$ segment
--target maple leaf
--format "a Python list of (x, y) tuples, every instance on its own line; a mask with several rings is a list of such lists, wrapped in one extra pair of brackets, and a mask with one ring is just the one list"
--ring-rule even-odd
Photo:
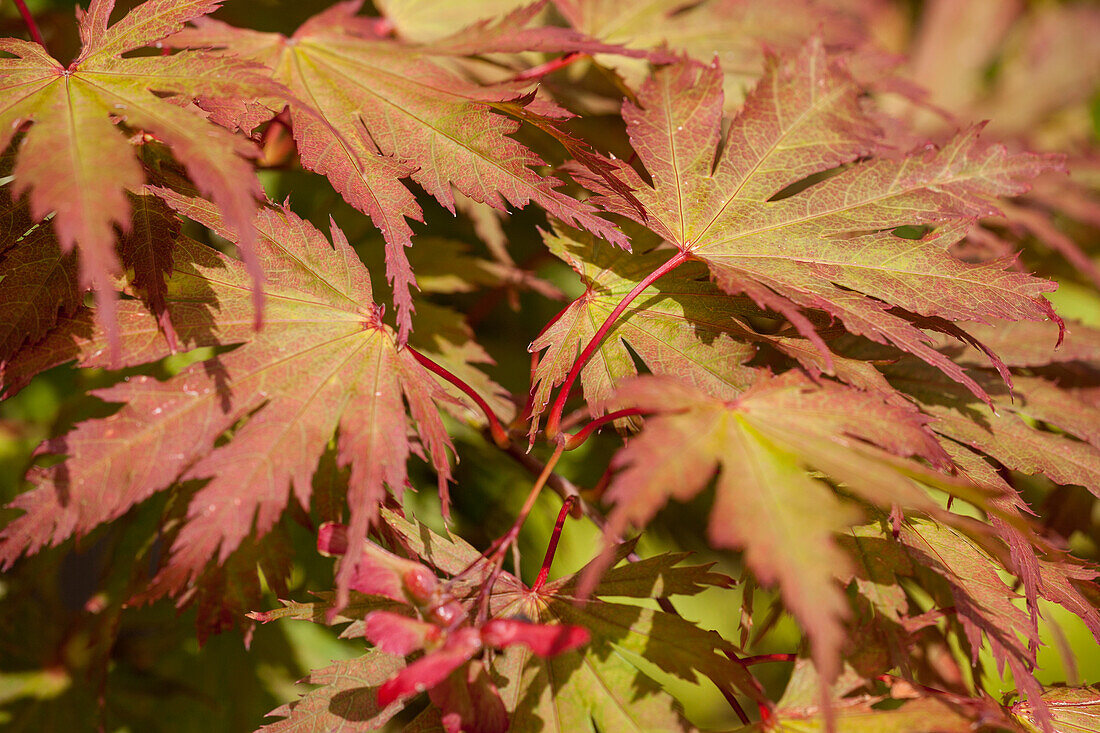
[(377, 690), (385, 681), (406, 666), (403, 657), (372, 649), (362, 657), (337, 662), (329, 667), (311, 672), (304, 682), (319, 686), (299, 699), (268, 712), (268, 717), (280, 717), (284, 719), (259, 728), (265, 733), (326, 733), (330, 731), (347, 730), (349, 723), (367, 730), (381, 728), (403, 708), (399, 703), (383, 707), (378, 704)]
[[(1100, 707), (1100, 690), (1093, 687), (1049, 687), (1043, 689), (1041, 698), (1049, 714), (1059, 733), (1086, 733), (1091, 730), (1095, 729), (1097, 712)], [(1022, 723), (1027, 731), (1043, 731), (1041, 713), (1036, 713), (1036, 707), (1032, 700), (1017, 702), (1012, 707), (1012, 713), (1018, 723)]]
[[(179, 480), (210, 479), (192, 498), (186, 522), (177, 534), (168, 563), (155, 580), (150, 595), (179, 590), (195, 580), (211, 559), (223, 562), (248, 534), (265, 535), (281, 514), (292, 490), (300, 504), (308, 507), (313, 470), (335, 433), (339, 465), (350, 466), (351, 546), (357, 550), (387, 486), (399, 494), (406, 484), (405, 462), (413, 449), (406, 430), (411, 417), (426, 459), (437, 470), (444, 495), (450, 443), (434, 404), (444, 397), (432, 377), (406, 350), (398, 350), (394, 334), (380, 322), (367, 272), (335, 226), (331, 246), (319, 232), (287, 210), (264, 210), (255, 222), (258, 255), (268, 274), (268, 326), (256, 333), (249, 316), (254, 285), (242, 264), (183, 237), (178, 240), (168, 296), (169, 317), (183, 345), (242, 345), (235, 350), (195, 364), (166, 382), (139, 376), (95, 393), (102, 401), (124, 403), (114, 416), (80, 423), (72, 432), (48, 442), (42, 449), (68, 456), (53, 468), (32, 470), (35, 489), (18, 497), (13, 505), (27, 512), (0, 532), (0, 555), (9, 566), (18, 555), (87, 531)], [(134, 307), (123, 313), (122, 342), (142, 359), (159, 358), (170, 351), (148, 312)], [(210, 203), (160, 191), (176, 209), (223, 235), (233, 236)], [(345, 599), (352, 565), (338, 575), (341, 598)], [(104, 345), (87, 343), (90, 360), (103, 357)], [(231, 441), (217, 448), (218, 438), (235, 425)]]
[[(919, 362), (903, 360), (884, 368), (887, 378), (897, 389), (915, 398), (923, 411), (935, 419), (930, 428), (937, 433), (988, 455), (1006, 467), (1030, 474), (1041, 473), (1060, 484), (1079, 484), (1100, 497), (1100, 435), (1096, 427), (1100, 411), (1058, 388), (1054, 383), (1035, 377), (1020, 377), (1011, 393), (989, 373), (975, 374), (998, 411), (991, 413), (970, 395)], [(1064, 432), (1034, 429), (1026, 420), (1044, 420)]]
[(77, 284), (77, 265), (74, 255), (64, 253), (57, 240), (50, 222), (32, 223), (24, 200), (12, 200), (9, 183), (0, 190), (0, 221), (4, 225), (0, 235), (0, 301), (6, 305), (0, 323), (0, 364), (7, 362), (25, 342), (34, 343), (45, 336), (61, 316), (72, 315), (82, 304), (83, 290)]
[[(859, 105), (860, 86), (814, 41), (788, 60), (769, 59), (764, 78), (748, 97), (719, 152), (722, 116), (721, 73), (717, 67), (683, 63), (660, 69), (640, 91), (637, 105), (627, 102), (622, 109), (632, 143), (654, 182), (651, 187), (630, 166), (619, 163), (618, 172), (648, 213), (644, 222), (629, 203), (605, 188), (600, 203), (609, 210), (636, 219), (676, 247), (681, 258), (704, 261), (720, 287), (731, 294), (747, 294), (760, 305), (780, 312), (822, 351), (829, 367), (827, 347), (801, 309), (818, 308), (838, 318), (848, 331), (915, 354), (983, 397), (982, 388), (955, 364), (934, 349), (919, 326), (957, 331), (949, 320), (1040, 320), (1057, 318), (1042, 294), (1054, 284), (1008, 269), (1005, 260), (972, 265), (953, 258), (945, 249), (962, 238), (971, 219), (994, 212), (994, 197), (1022, 193), (1030, 176), (1058, 165), (1055, 158), (1033, 155), (1009, 156), (1002, 147), (980, 145), (976, 127), (959, 135), (942, 149), (922, 150), (903, 157), (854, 162), (875, 150), (875, 129)], [(896, 236), (892, 230), (903, 225), (931, 225), (934, 229), (917, 241)], [(807, 189), (786, 195), (787, 188), (816, 178), (825, 177)], [(589, 188), (601, 189), (598, 179), (586, 179)]]
[[(94, 0), (80, 19), (81, 53), (68, 67), (51, 58), (40, 45), (13, 39), (0, 39), (0, 50), (15, 57), (0, 59), (4, 81), (0, 89), (0, 147), (6, 147), (24, 123), (31, 123), (23, 137), (13, 172), (15, 197), (29, 190), (30, 211), (37, 221), (53, 212), (52, 224), (64, 252), (80, 247), (80, 287), (94, 288), (104, 324), (115, 323), (116, 296), (112, 276), (118, 272), (115, 226), (128, 231), (132, 223), (126, 192), (139, 190), (144, 178), (142, 168), (118, 123), (153, 134), (172, 149), (202, 193), (210, 195), (240, 239), (243, 254), (257, 283), (260, 276), (252, 245), (251, 221), (263, 191), (247, 159), (256, 153), (250, 142), (212, 124), (179, 103), (197, 97), (251, 97), (270, 92), (273, 85), (247, 63), (188, 50), (171, 56), (122, 57), (124, 53), (149, 45), (180, 29), (186, 22), (217, 9), (217, 0), (152, 0), (137, 7), (112, 26), (107, 23), (115, 1)], [(254, 289), (258, 313), (262, 295), (258, 287)]]
[[(604, 574), (594, 594), (585, 605), (578, 604), (578, 585), (585, 571), (530, 589), (509, 573), (502, 573), (491, 595), (491, 617), (480, 631), (462, 627), (497, 643), (512, 642), (492, 661), (493, 678), (505, 681), (499, 691), (514, 731), (533, 730), (552, 724), (563, 730), (583, 729), (591, 719), (602, 730), (695, 730), (681, 713), (677, 702), (630, 661), (631, 655), (644, 656), (666, 673), (694, 682), (698, 671), (724, 689), (734, 688), (757, 699), (759, 694), (741, 666), (730, 660), (735, 648), (716, 634), (704, 630), (677, 615), (639, 605), (605, 600), (604, 596), (633, 599), (678, 595), (695, 595), (711, 587), (724, 588), (733, 583), (728, 577), (710, 571), (710, 566), (680, 566), (687, 554), (666, 554), (617, 567)], [(446, 575), (464, 575), (436, 586), (455, 595), (439, 597), (434, 589), (418, 600), (424, 609), (435, 609), (445, 597), (459, 598), (464, 606), (476, 601), (479, 585), (491, 572), (483, 556), (457, 536), (443, 537), (384, 508), (381, 519), (407, 549)], [(353, 622), (343, 636), (366, 633), (371, 615), (385, 609), (379, 597), (353, 596), (353, 603), (332, 616), (334, 594), (322, 594), (322, 601), (306, 604), (284, 602), (285, 608), (255, 616), (264, 619), (290, 617), (324, 623)], [(380, 623), (405, 627), (414, 634), (390, 632), (390, 643), (406, 643), (427, 630), (416, 621), (412, 626), (389, 614)], [(470, 657), (461, 645), (477, 646), (473, 635), (466, 633), (442, 659), (433, 660), (432, 666)], [(580, 627), (591, 639), (578, 649), (557, 649), (557, 645), (574, 639), (575, 631), (562, 635), (562, 630)], [(615, 559), (622, 559), (634, 549), (633, 541), (616, 547)], [(466, 682), (452, 674), (448, 687), (455, 695)], [(381, 571), (397, 580), (405, 571)], [(312, 719), (308, 715), (293, 719), (304, 726)], [(431, 696), (438, 706), (455, 701)], [(404, 603), (411, 599), (405, 584)]]
[(834, 675), (843, 634), (839, 620), (847, 615), (847, 603), (832, 577), (850, 567), (849, 557), (836, 546), (833, 536), (850, 525), (859, 514), (809, 471), (820, 471), (868, 500), (888, 505), (894, 501), (926, 503), (926, 499), (898, 493), (906, 483), (892, 457), (920, 456), (935, 465), (947, 467), (948, 458), (913, 410), (887, 404), (880, 397), (824, 382), (816, 386), (795, 371), (776, 378), (763, 377), (745, 394), (711, 395), (668, 378), (638, 377), (619, 390), (615, 403), (658, 413), (612, 460), (615, 476), (605, 496), (614, 505), (606, 532), (617, 537), (628, 525), (643, 526), (670, 497), (685, 501), (702, 491), (718, 468), (720, 472), (707, 535), (716, 546), (744, 549), (747, 567), (766, 585), (777, 581), (784, 601), (811, 638), (818, 668)]
[[(743, 322), (745, 316), (759, 312), (750, 302), (733, 299), (699, 276), (706, 273), (686, 266), (643, 290), (632, 307), (622, 314), (580, 374), (585, 397), (593, 414), (598, 414), (622, 381), (637, 374), (633, 354), (637, 354), (652, 373), (676, 376), (698, 388), (745, 390), (754, 379), (755, 370), (742, 365), (755, 355), (756, 349), (744, 341), (759, 338)], [(549, 250), (572, 266), (583, 282), (586, 291), (574, 301), (531, 343), (530, 351), (544, 351), (533, 374), (532, 433), (537, 429), (537, 419), (548, 403), (551, 390), (564, 380), (580, 350), (587, 344), (618, 303), (652, 271), (670, 257), (668, 250), (640, 250), (635, 242), (634, 255), (582, 233), (558, 227), (542, 236)]]
[(427, 2), (420, 0), (380, 0), (374, 4), (388, 21), (392, 23), (396, 31), (402, 38), (415, 42), (430, 42), (452, 35), (457, 28), (466, 28), (480, 21), (503, 15), (532, 4), (530, 0), (489, 0), (477, 3)]
[[(630, 599), (699, 594), (709, 587), (729, 587), (731, 579), (710, 571), (710, 566), (680, 566), (686, 554), (665, 554), (608, 570), (586, 603), (581, 604), (580, 584), (588, 569), (530, 590), (513, 578), (506, 578), (494, 594), (495, 613), (517, 614), (540, 621), (583, 626), (591, 632), (591, 641), (583, 649), (543, 659), (523, 649), (510, 650), (499, 657), (494, 669), (508, 681), (500, 691), (513, 717), (513, 730), (537, 730), (546, 727), (563, 730), (585, 729), (591, 720), (599, 730), (693, 730), (671, 698), (628, 661), (629, 655), (642, 656), (666, 673), (694, 682), (698, 673), (710, 678), (720, 689), (731, 692), (735, 689), (756, 699), (758, 694), (741, 666), (731, 661), (735, 649), (713, 632), (706, 631), (677, 615), (627, 603), (607, 601), (606, 596)], [(616, 548), (615, 559), (622, 559), (633, 549), (633, 542)]]
[(535, 203), (558, 219), (587, 229), (625, 247), (626, 239), (610, 222), (595, 215), (595, 209), (557, 190), (559, 180), (538, 174), (531, 168), (545, 164), (535, 153), (510, 137), (520, 124), (494, 112), (495, 104), (523, 97), (523, 87), (512, 84), (484, 88), (435, 63), (428, 49), (417, 49), (393, 41), (350, 34), (346, 29), (356, 27), (358, 2), (338, 4), (303, 24), (293, 36), (242, 30), (209, 20), (173, 38), (176, 45), (221, 47), (266, 65), (293, 96), (286, 98), (302, 166), (327, 176), (337, 192), (374, 222), (386, 240), (387, 277), (393, 287), (400, 339), (404, 342), (411, 327), (411, 289), (416, 283), (403, 249), (412, 245), (408, 220), (422, 220), (422, 212), (401, 179), (409, 177), (450, 211), (456, 210), (451, 186), (466, 196), (501, 210)]
[(976, 719), (987, 721), (1004, 717), (990, 705), (980, 707), (969, 700), (960, 700), (948, 695), (907, 700), (865, 694), (841, 697), (846, 687), (859, 686), (860, 680), (846, 679), (844, 685), (835, 685), (832, 706), (827, 716), (820, 702), (820, 681), (813, 667), (805, 660), (799, 660), (782, 697), (768, 719), (745, 730), (781, 733), (804, 733), (828, 730), (830, 722), (835, 730), (853, 733), (873, 733), (879, 731), (894, 733), (966, 733), (974, 729)]
[(1041, 688), (1032, 673), (1036, 665), (1034, 649), (1038, 646), (1038, 634), (1027, 614), (1014, 603), (1016, 595), (1001, 579), (1002, 566), (996, 562), (969, 538), (950, 528), (930, 520), (911, 519), (901, 527), (897, 537), (908, 549), (914, 560), (914, 565), (923, 571), (935, 573), (947, 581), (955, 610), (969, 644), (972, 660), (976, 661), (984, 637), (1002, 673), (1007, 665), (1018, 688), (1026, 693), (1045, 729), (1051, 730), (1049, 712), (1040, 699)]
[[(966, 330), (1010, 367), (1043, 367), (1053, 364), (1071, 362), (1100, 362), (1100, 330), (1072, 320), (1065, 321), (1065, 340), (1055, 348), (1059, 337), (1059, 326), (1050, 322), (1012, 321), (991, 320), (988, 324), (972, 323), (962, 324)], [(938, 348), (958, 363), (985, 367), (989, 358), (978, 349), (953, 340), (943, 339)]]
[[(833, 4), (811, 0), (704, 0), (700, 2), (673, 0), (628, 4), (610, 0), (553, 0), (555, 5), (575, 29), (607, 43), (621, 45), (629, 49), (648, 49), (663, 46), (701, 62), (718, 61), (724, 71), (723, 88), (727, 111), (734, 111), (740, 106), (746, 89), (758, 80), (766, 49), (783, 52), (796, 50), (815, 33), (824, 33), (826, 43), (831, 47), (851, 48), (861, 43), (866, 35), (858, 18)], [(617, 71), (633, 87), (640, 86), (648, 74), (646, 66), (638, 60), (620, 56), (597, 55), (597, 61)]]

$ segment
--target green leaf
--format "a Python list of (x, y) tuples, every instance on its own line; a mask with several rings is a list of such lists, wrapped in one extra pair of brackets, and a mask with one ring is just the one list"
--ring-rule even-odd
[(404, 658), (372, 649), (365, 655), (356, 659), (340, 661), (330, 667), (312, 672), (304, 682), (320, 686), (299, 699), (272, 711), (268, 716), (283, 719), (261, 727), (257, 733), (327, 733), (340, 730), (379, 730), (402, 709), (398, 702), (381, 709), (377, 701), (377, 689), (388, 679), (405, 667)]

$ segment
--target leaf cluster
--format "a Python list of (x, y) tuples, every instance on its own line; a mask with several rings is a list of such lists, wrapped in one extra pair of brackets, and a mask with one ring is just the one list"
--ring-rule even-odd
[[(113, 0), (94, 0), (76, 15), (81, 50), (68, 64), (39, 42), (0, 39), (0, 407), (22, 404), (38, 385), (75, 380), (71, 406), (26, 454), (0, 530), (0, 567), (17, 580), (42, 560), (109, 546), (110, 565), (81, 603), (91, 616), (89, 652), (110, 701), (119, 625), (135, 606), (169, 599), (194, 613), (199, 639), (280, 619), (341, 627), (359, 655), (310, 672), (312, 690), (275, 708), (264, 730), (692, 730), (708, 725), (761, 730), (1071, 730), (1099, 699), (1075, 672), (1084, 645), (1100, 643), (1096, 499), (1100, 497), (1100, 200), (1092, 172), (1100, 126), (1083, 124), (1096, 91), (1058, 48), (1087, 47), (1100, 15), (1083, 5), (979, 11), (967, 4), (928, 2), (917, 30), (892, 39), (885, 30), (911, 20), (889, 2), (712, 0), (634, 4), (600, 0), (468, 3), (379, 1), (372, 16), (356, 0), (334, 3), (293, 28), (251, 30), (216, 0), (150, 0), (116, 14)], [(56, 654), (31, 663), (60, 674), (22, 677), (12, 699), (65, 695), (78, 666), (59, 639)], [(1052, 634), (1062, 648), (1065, 687), (1043, 659)], [(125, 725), (126, 715), (100, 705), (103, 726)], [(968, 46), (976, 26), (996, 28), (986, 45)], [(1064, 642), (1066, 628), (1080, 627), (1079, 649)], [(953, 54), (967, 61), (953, 72), (938, 61)], [(700, 711), (703, 693), (724, 706)]]

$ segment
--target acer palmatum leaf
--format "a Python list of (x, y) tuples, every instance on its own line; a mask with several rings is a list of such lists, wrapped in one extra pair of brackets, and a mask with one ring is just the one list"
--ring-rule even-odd
[(616, 403), (654, 412), (641, 433), (616, 454), (612, 465), (617, 471), (605, 496), (614, 505), (606, 532), (616, 538), (630, 525), (644, 526), (671, 497), (685, 502), (703, 490), (717, 470), (719, 476), (707, 534), (714, 545), (744, 550), (746, 564), (763, 584), (777, 583), (784, 601), (810, 637), (817, 666), (829, 678), (838, 671), (838, 653), (844, 636), (840, 621), (847, 616), (847, 602), (832, 577), (851, 562), (832, 537), (850, 525), (860, 513), (851, 505), (841, 501), (830, 487), (809, 472), (818, 470), (867, 498), (889, 506), (906, 480), (890, 456), (918, 456), (944, 468), (949, 460), (925, 426), (925, 419), (913, 410), (890, 405), (877, 396), (826, 382), (816, 385), (794, 371), (772, 379), (762, 372), (758, 384), (742, 395), (715, 396), (667, 378), (640, 377), (627, 383), (616, 396)]
[[(705, 262), (719, 286), (731, 294), (746, 294), (762, 306), (780, 312), (823, 352), (829, 370), (829, 350), (802, 309), (820, 309), (839, 319), (848, 331), (914, 353), (985, 399), (982, 388), (959, 367), (930, 346), (931, 338), (916, 324), (890, 308), (944, 321), (1000, 319), (1031, 320), (1058, 319), (1041, 293), (1054, 289), (1053, 283), (1010, 270), (1007, 260), (971, 265), (952, 257), (946, 249), (963, 237), (972, 219), (995, 212), (996, 196), (1021, 194), (1034, 174), (1059, 166), (1059, 156), (1009, 155), (1003, 147), (982, 145), (976, 128), (963, 132), (941, 150), (925, 149), (903, 156), (856, 160), (878, 151), (875, 126), (860, 106), (861, 88), (815, 39), (791, 59), (769, 58), (765, 76), (752, 92), (719, 149), (722, 119), (721, 72), (717, 66), (682, 63), (658, 70), (640, 91), (637, 104), (627, 102), (622, 109), (633, 145), (654, 182), (651, 187), (628, 165), (619, 163), (618, 171), (648, 215), (643, 221), (628, 202), (610, 192), (598, 201), (611, 211), (636, 219), (693, 259)], [(934, 228), (921, 240), (901, 239), (892, 230), (903, 225), (926, 225)], [(787, 196), (788, 187), (809, 182), (816, 175), (824, 180)], [(601, 188), (598, 179), (587, 179), (587, 186)]]
[[(450, 444), (434, 402), (447, 399), (427, 373), (406, 350), (398, 350), (395, 334), (379, 322), (367, 272), (338, 229), (333, 228), (333, 245), (311, 226), (286, 210), (263, 210), (255, 222), (258, 258), (272, 278), (268, 283), (267, 326), (258, 333), (251, 326), (253, 282), (241, 263), (182, 237), (177, 243), (173, 277), (169, 280), (168, 312), (182, 344), (241, 344), (236, 350), (194, 365), (166, 382), (138, 376), (96, 393), (102, 400), (124, 404), (120, 411), (105, 419), (82, 422), (71, 432), (46, 444), (42, 450), (66, 455), (64, 462), (31, 474), (37, 488), (18, 497), (13, 504), (27, 512), (0, 532), (0, 557), (9, 564), (19, 555), (88, 531), (180, 479), (211, 479), (194, 497), (169, 559), (146, 595), (180, 591), (199, 576), (210, 560), (223, 561), (247, 535), (264, 535), (280, 516), (292, 492), (308, 507), (313, 469), (335, 433), (339, 464), (350, 467), (349, 501), (353, 507), (347, 543), (355, 557), (387, 487), (400, 494), (406, 483), (405, 464), (412, 450), (407, 431), (411, 416), (426, 458), (438, 472), (442, 491), (449, 476), (447, 453)], [(169, 352), (150, 315), (133, 309), (121, 335), (124, 352), (132, 341), (143, 358)], [(191, 218), (230, 235), (213, 204), (160, 192)], [(338, 574), (342, 601), (355, 567), (348, 563)], [(214, 447), (219, 436), (247, 416), (226, 445)]]
[[(271, 95), (274, 85), (249, 63), (191, 50), (168, 56), (121, 57), (126, 52), (150, 45), (181, 28), (187, 22), (218, 8), (217, 0), (152, 0), (139, 6), (114, 25), (107, 25), (114, 0), (94, 0), (80, 21), (81, 54), (67, 67), (49, 56), (41, 46), (14, 39), (0, 39), (0, 50), (15, 57), (0, 59), (0, 147), (6, 147), (22, 124), (31, 123), (21, 143), (14, 169), (14, 195), (29, 191), (31, 211), (36, 220), (54, 212), (53, 225), (64, 251), (80, 249), (80, 285), (95, 289), (100, 317), (114, 340), (116, 300), (114, 276), (119, 270), (115, 226), (128, 230), (132, 222), (126, 192), (139, 190), (144, 181), (143, 169), (119, 124), (154, 135), (171, 148), (201, 192), (211, 196), (238, 237), (255, 282), (261, 282), (250, 224), (263, 191), (247, 158), (256, 154), (253, 144), (210, 123), (199, 113), (177, 103), (202, 96), (246, 98)], [(254, 290), (258, 316), (263, 291), (257, 286)]]
[[(1064, 392), (1051, 382), (1033, 377), (1021, 378), (1012, 393), (989, 372), (975, 372), (974, 377), (982, 383), (996, 410), (975, 420), (975, 410), (981, 406), (971, 395), (920, 362), (905, 359), (884, 367), (887, 378), (897, 389), (915, 399), (923, 411), (932, 417), (931, 429), (945, 437), (986, 454), (1008, 468), (1030, 474), (1041, 473), (1058, 483), (1081, 485), (1100, 497), (1100, 438), (1095, 421), (1100, 418), (1100, 410), (1082, 403), (1070, 392)], [(1048, 420), (1057, 431), (1034, 429), (1034, 420)]]
[[(575, 29), (609, 44), (621, 44), (629, 49), (665, 48), (704, 63), (717, 60), (723, 68), (723, 88), (726, 111), (734, 112), (740, 105), (746, 92), (758, 79), (766, 51), (794, 52), (814, 34), (823, 34), (827, 47), (850, 50), (866, 42), (865, 20), (836, 3), (825, 3), (814, 0), (709, 0), (687, 3), (682, 0), (656, 0), (644, 3), (625, 3), (618, 0), (553, 0), (554, 4)], [(626, 58), (620, 53), (614, 56), (600, 55), (598, 61), (620, 73), (633, 88), (640, 86), (650, 71), (641, 60)]]
[(385, 237), (387, 271), (398, 312), (398, 335), (404, 342), (411, 327), (412, 291), (416, 281), (403, 249), (412, 245), (408, 220), (422, 220), (422, 211), (401, 179), (410, 178), (453, 213), (452, 185), (464, 195), (502, 210), (535, 203), (555, 217), (625, 246), (627, 238), (590, 206), (558, 190), (559, 180), (536, 173), (532, 168), (545, 164), (535, 153), (511, 137), (520, 124), (493, 111), (493, 104), (520, 98), (525, 89), (512, 85), (485, 87), (467, 80), (433, 60), (429, 52), (390, 40), (346, 33), (342, 26), (355, 19), (359, 2), (334, 6), (304, 25), (289, 39), (279, 34), (241, 30), (209, 20), (172, 38), (174, 45), (217, 46), (267, 65), (274, 79), (285, 85), (294, 97), (286, 99), (302, 165), (327, 176), (336, 190), (351, 204), (369, 216)]
[[(578, 587), (587, 570), (529, 589), (509, 576), (503, 579), (494, 594), (493, 604), (496, 614), (518, 614), (545, 623), (580, 626), (589, 631), (592, 641), (580, 649), (545, 659), (526, 649), (510, 649), (498, 657), (493, 667), (509, 681), (500, 691), (506, 701), (516, 701), (510, 708), (516, 730), (536, 729), (541, 725), (561, 730), (584, 730), (592, 721), (598, 730), (695, 730), (670, 695), (628, 660), (631, 655), (640, 655), (663, 672), (695, 683), (697, 673), (705, 676), (731, 696), (736, 692), (762, 703), (759, 691), (743, 667), (735, 663), (736, 649), (724, 639), (671, 612), (610, 600), (605, 597), (649, 598), (657, 586), (665, 596), (695, 595), (711, 587), (728, 587), (732, 580), (703, 566), (680, 566), (687, 554), (674, 552), (626, 564), (606, 572), (595, 589), (584, 597)], [(615, 547), (614, 558), (618, 562), (632, 551), (634, 542)]]
[(83, 291), (77, 284), (78, 270), (75, 255), (63, 251), (49, 222), (33, 223), (23, 201), (13, 201), (10, 196), (11, 184), (0, 189), (0, 274), (0, 302), (5, 304), (0, 320), (0, 369), (26, 343), (33, 343), (42, 339), (56, 323), (58, 318), (73, 314), (82, 305)]

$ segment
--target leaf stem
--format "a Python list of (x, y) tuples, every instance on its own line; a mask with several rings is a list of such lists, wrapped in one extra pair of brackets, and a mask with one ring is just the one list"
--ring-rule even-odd
[(645, 410), (637, 408), (628, 408), (612, 412), (592, 420), (576, 433), (571, 435), (562, 433), (566, 450), (572, 450), (583, 444), (592, 434), (606, 424), (625, 417), (645, 415)]
[(794, 662), (797, 658), (797, 654), (791, 653), (775, 653), (771, 654), (764, 654), (740, 658), (736, 661), (743, 666), (749, 666), (761, 663), (774, 662)]
[[(539, 351), (532, 351), (531, 356), (530, 379), (530, 386), (525, 404), (517, 423), (526, 423), (531, 417), (534, 405), (535, 393), (535, 373), (537, 369), (539, 361)], [(563, 316), (576, 301), (574, 300), (568, 303), (551, 318), (539, 331), (532, 343), (540, 338), (556, 323), (560, 320)]]
[(14, 0), (16, 5), (33, 41), (37, 43), (48, 50), (37, 24), (27, 6), (24, 0)]
[[(480, 625), (488, 618), (491, 590), (502, 571), (504, 553), (515, 542), (541, 491), (553, 473), (555, 467), (564, 451), (564, 444), (559, 444), (537, 478), (514, 522), (510, 528), (504, 535), (493, 542), (483, 555), (469, 567), (473, 567), (484, 558), (494, 557), (495, 561), (494, 568), (479, 592), (477, 604), (479, 608), (477, 620)], [(467, 568), (460, 575), (466, 573)], [(516, 568), (517, 575), (520, 570)]]
[(533, 79), (537, 79), (573, 63), (589, 55), (581, 52), (569, 52), (555, 59), (533, 67), (519, 73), (512, 78), (512, 81), (525, 81)]
[(492, 436), (498, 447), (505, 448), (511, 443), (507, 432), (490, 406), (472, 387), (459, 377), (410, 346), (406, 347), (419, 364), (449, 382), (471, 398), (484, 413), (489, 423)]
[(614, 308), (575, 361), (558, 394), (551, 411), (545, 430), (546, 436), (551, 439), (555, 438), (559, 431), (562, 413), (570, 392), (583, 367), (595, 352), (605, 335), (610, 331), (618, 318), (641, 293), (658, 279), (687, 261), (689, 254), (682, 250), (653, 271), (634, 287)]
[(540, 591), (547, 581), (560, 537), (566, 519), (576, 502), (576, 497), (570, 495), (565, 500), (560, 510), (538, 575), (531, 589), (533, 591)]

